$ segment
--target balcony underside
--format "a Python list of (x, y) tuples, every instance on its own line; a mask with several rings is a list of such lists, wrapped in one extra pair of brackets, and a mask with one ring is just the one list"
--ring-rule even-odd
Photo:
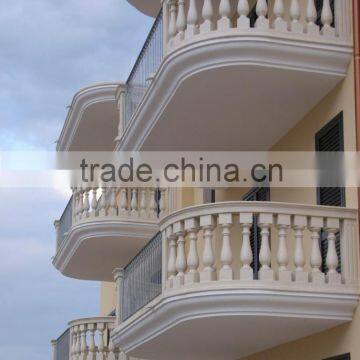
[(176, 49), (165, 58), (153, 82), (133, 118), (119, 145), (119, 149), (128, 150), (252, 150), (256, 143), (256, 149), (268, 149), (299, 121), (345, 77), (352, 52), (351, 44), (346, 45), (338, 39), (329, 41), (307, 41), (296, 36), (274, 35), (257, 31), (250, 34), (229, 31), (226, 35), (198, 36), (197, 40)]
[(135, 357), (162, 360), (223, 359), (233, 360), (337, 326), (351, 320), (358, 300), (358, 295), (344, 294), (343, 290), (329, 293), (319, 291), (305, 292), (300, 288), (287, 289), (273, 288), (259, 282), (255, 285), (222, 286), (212, 291), (205, 290), (201, 291), (174, 292), (166, 296), (157, 298), (143, 310), (115, 329), (113, 336), (114, 342), (128, 354)]
[(144, 246), (158, 230), (158, 225), (150, 221), (129, 220), (107, 219), (108, 220), (91, 221), (85, 222), (72, 228), (66, 238), (62, 246), (57, 253), (53, 261), (54, 266), (65, 275), (74, 278), (87, 280), (106, 281), (113, 281), (113, 275), (112, 273), (115, 268), (126, 266), (129, 262)]

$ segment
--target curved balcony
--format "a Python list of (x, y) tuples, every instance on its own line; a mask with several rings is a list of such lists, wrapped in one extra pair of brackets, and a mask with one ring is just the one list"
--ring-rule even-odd
[(140, 188), (96, 188), (76, 189), (60, 220), (55, 222), (55, 226), (57, 233), (57, 245), (56, 254), (53, 260), (53, 265), (66, 276), (81, 279), (104, 281), (113, 281), (113, 270), (117, 267), (125, 266), (159, 230), (159, 218), (166, 214), (167, 193), (164, 189)]
[[(352, 57), (351, 24), (351, 5), (349, 0), (341, 0), (317, 2), (321, 7), (310, 6), (312, 1), (294, 1), (291, 8), (283, 1), (247, 1), (230, 0), (224, 1), (173, 0), (163, 2), (163, 10), (156, 20), (142, 51), (128, 80), (122, 105), (124, 109), (123, 128), (119, 133), (117, 148), (124, 150), (251, 150), (256, 143), (263, 149), (268, 149), (294, 126), (345, 77)], [(271, 131), (259, 135), (258, 129), (263, 128), (271, 123)], [(246, 132), (228, 130), (246, 126)]]
[[(277, 203), (230, 202), (204, 205), (183, 209), (164, 218), (161, 223), (162, 239), (162, 293), (139, 310), (135, 308), (130, 317), (124, 317), (112, 333), (113, 341), (128, 355), (153, 359), (236, 359), (337, 326), (351, 320), (359, 299), (358, 278), (358, 260), (357, 211), (352, 209)], [(150, 272), (145, 269), (148, 279), (142, 278), (141, 284), (134, 281), (131, 285), (132, 290), (142, 289), (146, 292), (150, 288), (151, 274), (159, 273), (152, 268)]]
[(99, 359), (106, 360), (117, 359), (121, 352), (118, 348), (113, 345), (109, 335), (115, 325), (115, 317), (96, 317), (74, 320), (69, 323), (69, 328), (56, 340), (52, 341), (53, 353), (53, 358), (56, 360), (67, 360), (90, 359)]

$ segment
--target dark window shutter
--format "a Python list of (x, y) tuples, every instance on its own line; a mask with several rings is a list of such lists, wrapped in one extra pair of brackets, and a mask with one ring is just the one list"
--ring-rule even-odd
[[(340, 113), (317, 133), (315, 137), (316, 147), (316, 152), (332, 152), (330, 151), (339, 152), (344, 150), (343, 127), (343, 113)], [(345, 193), (344, 188), (338, 187), (327, 187), (321, 188), (321, 187), (317, 189), (317, 201), (318, 205), (332, 206), (345, 207)], [(322, 261), (323, 260), (322, 270), (326, 273), (328, 269), (326, 265), (326, 258), (328, 246), (327, 241), (327, 236), (326, 232), (322, 232), (320, 241), (321, 243)], [(339, 259), (341, 259), (340, 233), (336, 233), (336, 249)], [(341, 266), (339, 263), (338, 271), (341, 272)]]
[[(250, 236), (250, 241), (251, 247), (253, 254), (253, 261), (251, 265), (254, 271), (254, 279), (258, 279), (258, 274), (260, 267), (259, 256), (261, 244), (261, 230), (258, 225), (258, 216), (254, 215), (252, 228)], [(243, 201), (270, 201), (270, 188), (255, 188), (253, 189), (243, 197)]]
[[(316, 21), (317, 25), (322, 26), (321, 21), (321, 14), (323, 6), (323, 0), (315, 0), (315, 4), (317, 12), (317, 19)], [(334, 20), (333, 21), (332, 25), (334, 28), (335, 24), (335, 11), (334, 0), (330, 0), (330, 4), (332, 11)]]

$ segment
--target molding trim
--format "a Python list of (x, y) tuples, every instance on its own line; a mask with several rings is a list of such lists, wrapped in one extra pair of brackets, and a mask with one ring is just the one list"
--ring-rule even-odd
[(72, 227), (65, 240), (53, 259), (53, 264), (60, 272), (64, 273), (70, 261), (82, 243), (90, 239), (109, 237), (128, 237), (148, 240), (157, 232), (159, 231), (159, 227), (156, 221), (125, 220), (111, 219), (104, 220), (90, 221)]
[(266, 283), (259, 282), (256, 289), (235, 282), (232, 286), (227, 289), (200, 290), (186, 293), (173, 292), (159, 297), (147, 306), (125, 322), (116, 327), (112, 334), (112, 339), (115, 345), (121, 347), (125, 353), (131, 353), (146, 343), (169, 331), (182, 323), (201, 318), (214, 318), (214, 325), (217, 317), (238, 317), (241, 322), (241, 316), (292, 318), (307, 318), (316, 319), (320, 321), (331, 320), (341, 323), (351, 321), (353, 317), (353, 312), (358, 303), (359, 297), (358, 293), (346, 294), (339, 289), (338, 293), (328, 293), (323, 289), (319, 290), (314, 288), (306, 292), (299, 288), (291, 292), (269, 287)]
[(84, 112), (91, 106), (98, 103), (111, 102), (116, 102), (116, 92), (120, 84), (118, 83), (104, 83), (102, 84), (97, 84), (89, 86), (80, 90), (75, 94), (71, 104), (63, 127), (57, 143), (57, 151), (69, 151), (72, 142), (77, 129), (82, 119)]
[(136, 151), (141, 150), (147, 137), (181, 84), (188, 78), (209, 69), (248, 65), (263, 67), (277, 68), (328, 75), (329, 77), (341, 79), (345, 77), (352, 54), (352, 44), (341, 39), (332, 39), (328, 41), (321, 38), (317, 41), (313, 39), (307, 40), (300, 36), (263, 33), (259, 31), (250, 33), (231, 32), (211, 34), (203, 37), (199, 36), (196, 41), (190, 42), (174, 50), (165, 57), (162, 64), (126, 130), (117, 145), (116, 150)]
[(235, 201), (231, 201), (229, 202), (220, 202), (208, 204), (203, 204), (184, 208), (172, 213), (164, 218), (160, 221), (160, 229), (163, 231), (168, 226), (183, 219), (197, 216), (218, 214), (222, 213), (235, 212), (239, 213), (243, 212), (260, 213), (277, 213), (293, 215), (295, 213), (298, 215), (311, 216), (315, 216), (344, 219), (357, 220), (357, 210), (349, 208), (338, 208), (329, 206), (307, 205), (306, 204), (271, 202), (257, 202)]

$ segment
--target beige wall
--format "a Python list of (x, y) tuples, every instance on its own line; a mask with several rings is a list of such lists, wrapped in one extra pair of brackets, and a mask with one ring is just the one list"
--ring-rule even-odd
[(116, 305), (116, 298), (115, 283), (106, 282), (102, 282), (101, 284), (100, 293), (100, 312), (99, 316), (107, 316), (115, 309)]

